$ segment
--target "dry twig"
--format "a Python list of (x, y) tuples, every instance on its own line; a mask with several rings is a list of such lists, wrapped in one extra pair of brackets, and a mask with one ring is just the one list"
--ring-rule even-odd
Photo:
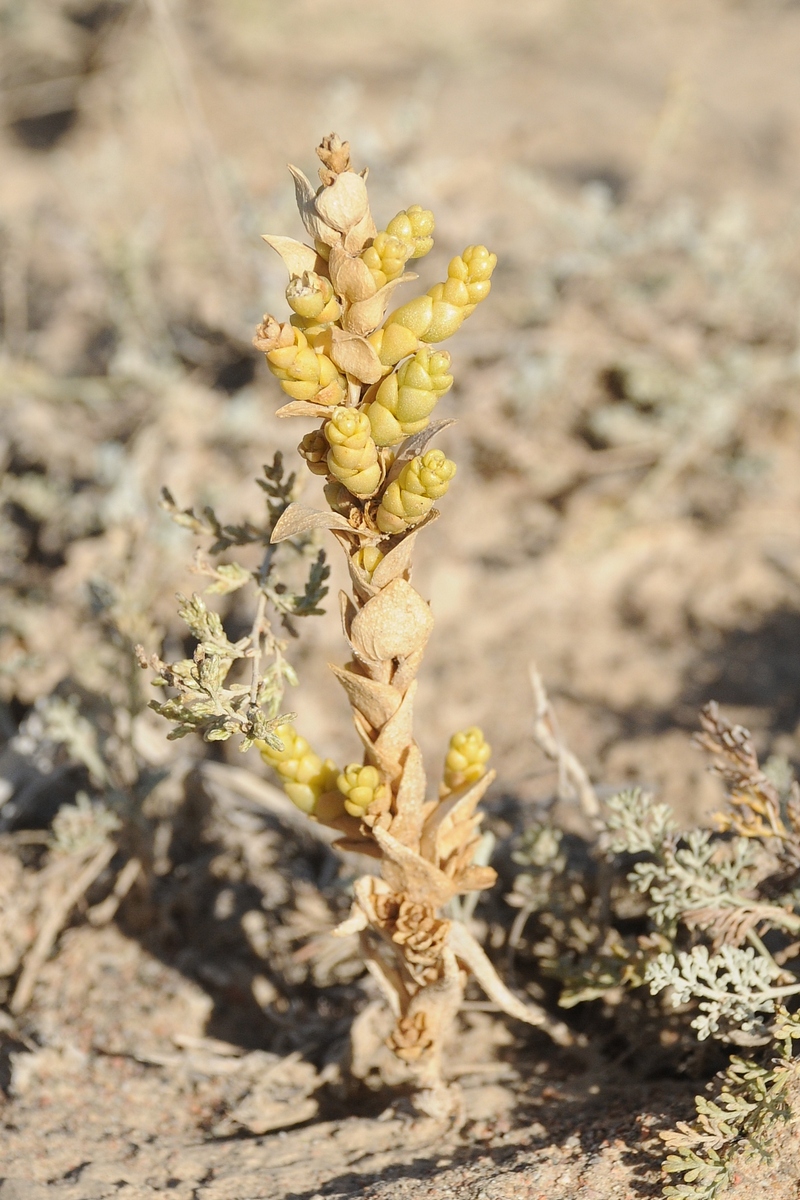
[(570, 799), (576, 796), (584, 813), (590, 820), (595, 821), (600, 813), (599, 801), (587, 772), (574, 753), (567, 748), (559, 733), (555, 714), (548, 696), (542, 678), (533, 662), (529, 668), (535, 707), (533, 736), (536, 743), (543, 752), (558, 767), (558, 794), (560, 799)]

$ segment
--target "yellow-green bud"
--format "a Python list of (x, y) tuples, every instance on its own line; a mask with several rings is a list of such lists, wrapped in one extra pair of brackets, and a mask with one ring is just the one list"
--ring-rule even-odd
[(332, 760), (323, 760), (313, 752), (305, 739), (299, 735), (290, 723), (275, 728), (275, 735), (283, 744), (283, 750), (277, 750), (262, 740), (256, 742), (264, 761), (276, 771), (282, 782), (285, 792), (297, 807), (309, 815), (313, 814), (320, 796), (336, 787), (338, 771)]
[(426, 210), (417, 204), (397, 214), (387, 226), (387, 232), (403, 240), (414, 241), (414, 252), (409, 256), (413, 259), (421, 258), (429, 253), (433, 245), (434, 215), (430, 210)]
[(467, 784), (473, 783), (482, 778), (486, 771), (486, 766), (491, 754), (491, 747), (485, 740), (482, 731), (475, 726), (457, 733), (451, 737), (445, 762), (444, 785), (448, 791), (455, 790)]
[(382, 497), (376, 517), (379, 530), (386, 535), (401, 533), (419, 523), (429, 512), (434, 502), (445, 494), (456, 471), (456, 464), (446, 458), (442, 450), (432, 449), (406, 463), (395, 480), (388, 486)]
[(398, 323), (392, 323), (377, 330), (369, 336), (368, 341), (373, 345), (384, 368), (390, 369), (403, 359), (416, 352), (420, 345), (419, 338), (409, 329)]
[[(447, 281), (433, 286), (425, 296), (418, 297), (389, 314), (384, 326), (386, 332), (391, 325), (400, 325), (424, 342), (438, 342), (454, 334), (478, 303), (488, 295), (491, 288), (490, 278), (496, 264), (496, 255), (492, 254), (483, 246), (470, 246), (461, 254), (450, 261)], [(378, 350), (383, 362), (382, 349)]]
[(404, 240), (387, 232), (379, 232), (373, 241), (372, 245), (362, 252), (361, 257), (369, 269), (378, 289), (401, 275), (408, 259), (412, 257), (416, 244), (413, 239)]
[(301, 276), (292, 278), (286, 290), (286, 299), (295, 314), (302, 319), (320, 324), (326, 324), (337, 320), (341, 314), (341, 309), (334, 295), (333, 288), (329, 280), (311, 271), (307, 271)]
[(351, 764), (338, 776), (337, 787), (344, 797), (344, 808), (351, 816), (363, 818), (376, 800), (386, 799), (388, 795), (388, 787), (376, 767), (369, 765)]
[(397, 214), (384, 231), (377, 233), (370, 246), (362, 252), (361, 258), (370, 270), (377, 288), (381, 288), (401, 275), (408, 260), (422, 257), (429, 252), (433, 244), (432, 232), (434, 227), (433, 213), (416, 205)]
[(449, 374), (450, 356), (446, 351), (433, 351), (425, 345), (414, 357), (400, 366), (397, 371), (385, 378), (379, 386), (372, 403), (364, 410), (368, 414), (374, 440), (378, 446), (391, 446), (424, 429), (437, 402), (452, 387), (453, 377)]
[(370, 578), (385, 555), (375, 546), (367, 545), (360, 548), (353, 557), (355, 564), (363, 570)]
[(331, 448), (327, 456), (328, 471), (342, 483), (353, 495), (365, 497), (372, 495), (380, 484), (382, 473), (375, 443), (372, 438), (369, 419), (365, 413), (353, 408), (337, 407), (324, 427), (325, 436)]
[(265, 353), (269, 368), (280, 381), (282, 389), (294, 400), (314, 401), (327, 405), (341, 404), (346, 392), (346, 381), (330, 358), (322, 349), (311, 346), (307, 337), (300, 329), (288, 323), (281, 325), (271, 317), (266, 317), (256, 332), (253, 344)]

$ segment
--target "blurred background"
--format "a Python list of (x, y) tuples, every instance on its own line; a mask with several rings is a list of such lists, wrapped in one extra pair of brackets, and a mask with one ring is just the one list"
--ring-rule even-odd
[[(301, 235), (286, 161), (314, 174), (314, 145), (331, 129), (350, 140), (357, 168), (367, 164), (378, 227), (412, 202), (435, 210), (437, 245), (420, 270), (426, 288), (465, 244), (485, 241), (500, 257), (491, 298), (451, 344), (456, 384), (443, 413), (459, 418), (441, 442), (460, 467), (440, 522), (420, 540), (417, 581), (438, 619), (421, 684), (421, 740), (435, 762), (453, 729), (478, 722), (494, 745), (501, 790), (527, 801), (551, 795), (556, 777), (532, 743), (528, 662), (538, 662), (567, 740), (606, 789), (633, 780), (657, 789), (687, 815), (714, 801), (716, 787), (689, 742), (699, 704), (712, 697), (756, 731), (761, 749), (797, 758), (800, 711), (800, 440), (798, 327), (800, 224), (800, 5), (790, 0), (519, 0), (514, 4), (410, 0), (402, 5), (322, 0), (2, 0), (0, 458), (0, 670), (4, 828), (22, 822), (19, 728), (35, 739), (77, 713), (107, 740), (132, 721), (135, 753), (155, 766), (208, 753), (199, 742), (166, 743), (167, 724), (145, 709), (149, 680), (130, 666), (130, 644), (184, 653), (174, 594), (199, 588), (188, 568), (196, 542), (157, 507), (162, 484), (182, 506), (212, 504), (227, 522), (261, 512), (255, 477), (277, 447), (290, 454), (304, 429), (273, 417), (282, 395), (249, 341), (263, 312), (285, 313), (283, 270), (259, 234)], [(324, 665), (343, 656), (334, 596), (342, 570), (336, 554), (328, 616), (307, 621), (290, 650), (302, 683), (287, 701), (315, 746), (343, 761), (357, 752), (345, 705)], [(219, 602), (232, 630), (250, 624), (236, 597)]]

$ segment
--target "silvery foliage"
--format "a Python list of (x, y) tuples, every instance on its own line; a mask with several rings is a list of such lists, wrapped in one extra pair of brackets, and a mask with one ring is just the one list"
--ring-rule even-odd
[(605, 822), (604, 849), (613, 854), (623, 854), (657, 853), (666, 839), (675, 833), (676, 829), (670, 806), (656, 803), (652, 795), (638, 788), (624, 790), (607, 801), (608, 815)]
[[(295, 635), (293, 619), (321, 614), (329, 573), (323, 550), (317, 551), (313, 530), (274, 545), (271, 534), (295, 497), (296, 474), (286, 474), (279, 451), (271, 464), (263, 466), (264, 478), (255, 480), (266, 498), (266, 516), (261, 523), (222, 524), (212, 508), (182, 510), (165, 488), (162, 505), (176, 523), (211, 542), (206, 555), (199, 551), (195, 558), (194, 571), (213, 580), (205, 591), (215, 595), (227, 595), (254, 584), (258, 601), (251, 633), (233, 642), (227, 637), (221, 617), (196, 594), (189, 599), (179, 595), (179, 614), (197, 644), (192, 658), (166, 663), (136, 647), (140, 665), (156, 670), (155, 685), (175, 692), (163, 702), (152, 700), (149, 706), (173, 724), (170, 740), (198, 732), (208, 742), (239, 737), (239, 749), (244, 752), (256, 741), (264, 741), (278, 750), (282, 745), (273, 730), (293, 716), (280, 711), (286, 685), (297, 686), (297, 676), (283, 653), (287, 644), (275, 636), (269, 614), (275, 615), (290, 635)], [(237, 562), (221, 563), (208, 560), (234, 547), (261, 546), (262, 558), (257, 570), (249, 570)], [(251, 676), (246, 683), (232, 668), (247, 659)], [(299, 585), (291, 586), (291, 578), (299, 571)]]
[(693, 1000), (698, 1001), (700, 1012), (691, 1022), (700, 1041), (729, 1027), (751, 1034), (763, 1032), (764, 1026), (758, 1014), (774, 1012), (777, 999), (800, 991), (800, 986), (774, 987), (776, 968), (763, 956), (750, 947), (742, 948), (724, 944), (716, 954), (711, 954), (705, 945), (697, 945), (690, 952), (662, 953), (646, 966), (645, 979), (654, 995), (670, 987), (672, 1007), (679, 1007)]
[(678, 835), (669, 806), (656, 803), (649, 794), (637, 789), (620, 793), (609, 801), (605, 843), (611, 853), (648, 854), (654, 857), (634, 864), (627, 881), (633, 890), (649, 897), (648, 915), (659, 929), (675, 930), (676, 921), (700, 910), (734, 908), (744, 902), (744, 892), (758, 860), (759, 844), (741, 836), (723, 844), (708, 829), (694, 829)]

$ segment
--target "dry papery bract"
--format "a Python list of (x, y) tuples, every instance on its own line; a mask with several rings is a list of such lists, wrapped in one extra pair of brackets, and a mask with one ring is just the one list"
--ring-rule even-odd
[(520, 911), (510, 939), (520, 952), (524, 927), (530, 923), (533, 955), (562, 985), (561, 1006), (602, 999), (606, 1018), (626, 1034), (642, 1070), (655, 1070), (682, 1055), (686, 1065), (712, 1041), (749, 1051), (748, 1059), (734, 1055), (697, 1101), (697, 1118), (661, 1135), (670, 1152), (663, 1167), (669, 1182), (665, 1194), (692, 1200), (714, 1200), (729, 1186), (742, 1150), (754, 1150), (769, 1158), (770, 1130), (792, 1115), (791, 1092), (800, 1081), (800, 1066), (792, 1047), (800, 1038), (800, 873), (800, 788), (786, 759), (772, 758), (761, 768), (748, 730), (727, 721), (713, 702), (703, 708), (697, 745), (712, 756), (712, 770), (724, 780), (728, 803), (716, 816), (717, 829), (679, 830), (669, 807), (637, 788), (610, 798), (598, 823), (599, 838), (590, 855), (577, 853), (559, 829), (545, 822), (527, 830), (516, 856), (525, 869), (508, 900)]
[[(298, 448), (311, 473), (325, 477), (326, 511), (317, 511), (294, 501), (295, 482), (277, 461), (262, 483), (271, 499), (267, 527), (221, 527), (214, 516), (180, 511), (168, 495), (165, 501), (177, 519), (199, 533), (217, 534), (213, 551), (260, 541), (265, 557), (255, 573), (234, 563), (214, 568), (201, 559), (197, 568), (214, 577), (213, 591), (224, 592), (255, 582), (260, 598), (251, 635), (236, 644), (227, 639), (219, 619), (198, 597), (183, 602), (182, 613), (199, 644), (193, 659), (171, 665), (151, 658), (162, 682), (178, 693), (156, 708), (175, 723), (174, 737), (196, 729), (211, 741), (241, 735), (243, 749), (255, 743), (298, 809), (339, 834), (338, 847), (372, 858), (376, 870), (355, 881), (352, 915), (334, 932), (359, 939), (361, 953), (395, 1022), (387, 1043), (394, 1056), (393, 1079), (414, 1085), (417, 1107), (433, 1116), (447, 1116), (458, 1109), (456, 1089), (444, 1085), (441, 1062), (445, 1037), (461, 1005), (470, 972), (501, 1011), (545, 1030), (560, 1044), (572, 1041), (567, 1026), (508, 990), (459, 915), (458, 897), (492, 887), (497, 873), (480, 861), (480, 802), (495, 775), (487, 769), (490, 748), (477, 728), (452, 737), (442, 780), (431, 794), (413, 727), (416, 678), (433, 623), (431, 608), (410, 582), (415, 538), (439, 514), (433, 504), (444, 496), (457, 467), (429, 442), (449, 421), (430, 422), (436, 404), (452, 385), (449, 354), (434, 347), (457, 330), (489, 292), (496, 256), (474, 244), (450, 261), (446, 280), (390, 312), (397, 286), (417, 277), (404, 268), (433, 247), (434, 214), (414, 204), (378, 230), (371, 214), (364, 171), (353, 170), (348, 145), (331, 133), (316, 150), (322, 164), (318, 189), (298, 168), (290, 167), (307, 242), (265, 234), (289, 272), (286, 298), (293, 313), (285, 324), (266, 314), (253, 339), (289, 399), (278, 415), (316, 421)], [(319, 557), (301, 593), (271, 581), (282, 551), (300, 558), (324, 529), (330, 530), (347, 557), (352, 591), (340, 596), (342, 623), (352, 657), (332, 670), (344, 691), (363, 750), (362, 762), (339, 764), (320, 758), (279, 709), (283, 683), (293, 677), (268, 620), (271, 611), (287, 623), (317, 610), (327, 570)], [(251, 659), (251, 683), (227, 683), (227, 676), (238, 659)]]

